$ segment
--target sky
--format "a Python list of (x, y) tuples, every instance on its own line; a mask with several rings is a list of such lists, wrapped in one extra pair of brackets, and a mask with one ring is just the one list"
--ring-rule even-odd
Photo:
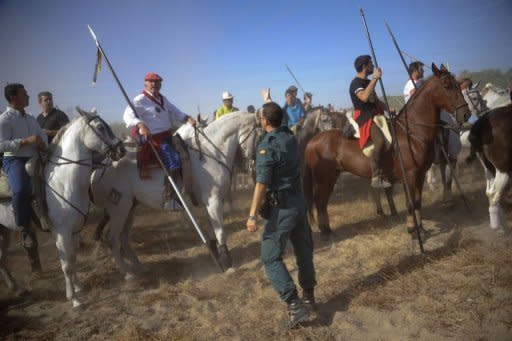
[[(230, 91), (235, 97), (235, 106), (243, 110), (249, 105), (261, 106), (260, 89), (270, 87), (275, 101), (284, 104), (284, 90), (295, 82), (284, 65), (290, 67), (306, 91), (313, 92), (313, 104), (332, 104), (337, 108), (351, 106), (348, 89), (355, 72), (353, 62), (358, 55), (371, 54), (359, 10), (363, 6), (388, 96), (401, 94), (407, 75), (384, 24), (385, 19), (393, 30), (401, 49), (428, 64), (447, 63), (455, 75), (464, 70), (476, 71), (489, 68), (506, 70), (512, 67), (512, 36), (509, 29), (512, 16), (512, 0), (376, 1), (278, 1), (222, 1), (208, 1), (54, 0), (0, 0), (0, 44), (1, 48), (0, 79), (2, 86), (16, 82), (24, 84), (31, 97), (28, 112), (38, 115), (37, 93), (46, 90), (52, 91), (56, 106), (68, 112), (77, 105), (85, 109), (97, 108), (99, 114), (109, 122), (120, 122), (126, 103), (105, 63), (96, 85), (91, 85), (96, 56), (96, 47), (87, 29), (87, 24), (91, 25), (128, 94), (131, 99), (142, 91), (146, 72), (156, 72), (163, 77), (162, 92), (170, 101), (187, 114), (195, 115), (199, 111), (209, 115), (222, 104), (221, 95), (223, 91)], [(3, 95), (0, 101), (2, 111), (7, 104)]]

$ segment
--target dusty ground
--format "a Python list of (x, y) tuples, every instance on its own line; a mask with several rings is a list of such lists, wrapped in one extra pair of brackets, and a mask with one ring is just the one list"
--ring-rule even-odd
[[(512, 340), (512, 236), (498, 237), (488, 227), (487, 205), (481, 171), (477, 168), (474, 174), (467, 169), (461, 180), (472, 207), (469, 215), (457, 195), (455, 207), (447, 208), (439, 204), (440, 193), (426, 191), (424, 203), (425, 227), (434, 233), (425, 243), (426, 253), (422, 258), (404, 230), (402, 189), (398, 186), (396, 200), (401, 216), (394, 218), (377, 216), (368, 199), (368, 182), (347, 175), (341, 177), (330, 205), (331, 223), (336, 235), (331, 241), (323, 241), (314, 226), (315, 262), (318, 278), (318, 314), (298, 330), (287, 331), (281, 327), (287, 312), (266, 279), (259, 258), (259, 236), (243, 230), (250, 193), (242, 190), (235, 195), (235, 208), (227, 214), (226, 223), (236, 271), (228, 275), (219, 273), (193, 231), (182, 223), (184, 216), (139, 209), (133, 231), (133, 245), (143, 261), (152, 271), (133, 283), (126, 283), (116, 270), (110, 255), (104, 248), (97, 252), (92, 241), (93, 224), (89, 225), (84, 234), (86, 246), (78, 257), (79, 277), (86, 289), (81, 296), (86, 305), (84, 311), (74, 311), (65, 299), (64, 283), (53, 240), (49, 235), (40, 235), (42, 259), (45, 272), (42, 278), (31, 281), (25, 254), (17, 242), (13, 243), (10, 253), (10, 267), (20, 282), (31, 289), (30, 297), (17, 298), (8, 293), (4, 285), (0, 286), (0, 339), (97, 339), (142, 340), (221, 339), (394, 340), (411, 339)], [(289, 269), (297, 275), (290, 249), (286, 258)]]

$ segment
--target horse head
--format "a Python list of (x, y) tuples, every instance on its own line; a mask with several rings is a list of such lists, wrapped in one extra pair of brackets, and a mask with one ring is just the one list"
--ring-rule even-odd
[(242, 117), (248, 117), (242, 124), (239, 130), (238, 135), (238, 142), (241, 149), (244, 157), (251, 160), (255, 160), (256, 150), (256, 146), (259, 139), (262, 133), (262, 129), (259, 122), (254, 114), (242, 114)]
[(439, 106), (446, 111), (452, 113), (455, 117), (458, 123), (462, 124), (468, 119), (471, 113), (468, 104), (464, 98), (459, 85), (454, 76), (448, 71), (444, 65), (439, 68), (432, 62), (432, 69), (434, 76), (438, 81), (441, 86)]
[(121, 140), (116, 137), (107, 123), (99, 116), (94, 112), (87, 112), (77, 107), (76, 109), (85, 123), (84, 129), (82, 135), (83, 143), (89, 150), (94, 151), (107, 156), (116, 161), (123, 157), (126, 152)]
[(482, 113), (487, 110), (486, 102), (478, 90), (478, 87), (481, 81), (479, 81), (470, 88), (467, 88), (461, 91), (465, 99), (468, 104), (470, 110), (474, 115), (478, 116)]

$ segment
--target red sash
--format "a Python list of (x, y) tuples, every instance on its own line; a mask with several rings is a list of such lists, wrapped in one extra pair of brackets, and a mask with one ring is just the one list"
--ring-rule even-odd
[[(146, 142), (142, 144), (140, 149), (137, 153), (137, 163), (139, 170), (139, 175), (141, 179), (146, 179), (150, 177), (145, 174), (149, 174), (148, 169), (149, 165), (157, 163), (156, 158), (149, 143), (153, 145), (158, 152), (161, 146), (164, 142), (166, 138), (172, 137), (172, 130), (168, 130), (151, 136), (150, 142), (146, 141)], [(139, 142), (141, 137), (138, 133), (138, 128), (135, 127), (130, 130), (131, 136), (134, 139)]]
[[(359, 141), (359, 145), (361, 149), (365, 148), (366, 145), (370, 139), (371, 133), (371, 126), (373, 123), (373, 116), (381, 114), (383, 114), (383, 109), (378, 106), (372, 110), (372, 115), (373, 113), (372, 119), (369, 119), (361, 125), (359, 125), (359, 135), (360, 133)], [(363, 113), (359, 110), (357, 108), (354, 112), (353, 119), (357, 122), (358, 117)]]

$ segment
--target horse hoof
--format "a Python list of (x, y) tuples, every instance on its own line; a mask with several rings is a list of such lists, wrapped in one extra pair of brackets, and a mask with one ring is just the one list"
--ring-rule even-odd
[(72, 305), (74, 309), (79, 310), (83, 309), (83, 305), (79, 300), (75, 298), (76, 299), (72, 299)]
[(399, 213), (395, 210), (397, 209), (393, 210), (391, 210), (391, 216), (397, 216), (398, 214)]
[(385, 216), (384, 212), (382, 211), (384, 210), (377, 210), (377, 215), (381, 216)]
[(224, 272), (229, 275), (230, 274), (231, 274), (235, 273), (235, 269), (232, 267), (229, 268)]
[(136, 277), (135, 276), (133, 273), (127, 272), (124, 277), (125, 281), (126, 281), (130, 282), (135, 280)]
[(232, 268), (232, 259), (229, 250), (225, 244), (218, 246), (220, 261), (224, 269), (228, 269)]

